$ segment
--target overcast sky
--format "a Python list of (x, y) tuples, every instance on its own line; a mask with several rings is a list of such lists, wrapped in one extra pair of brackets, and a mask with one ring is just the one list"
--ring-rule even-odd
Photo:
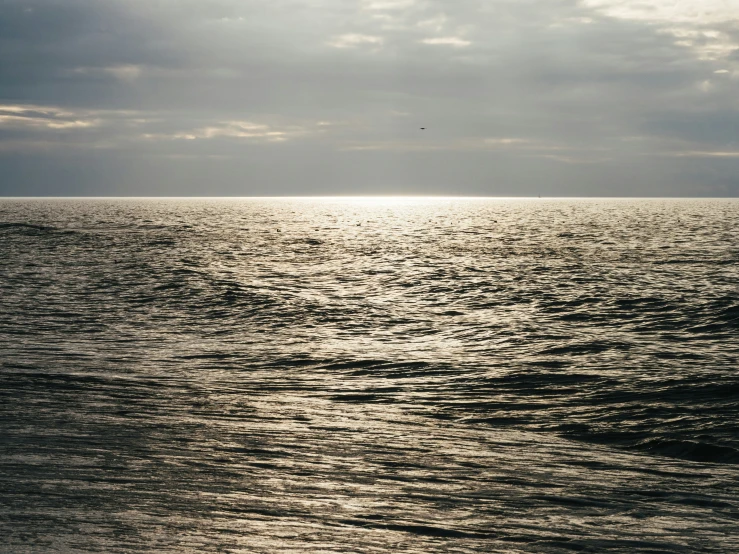
[(1, 0), (0, 5), (0, 195), (237, 195), (391, 194), (626, 196), (739, 196), (739, 0), (286, 0)]

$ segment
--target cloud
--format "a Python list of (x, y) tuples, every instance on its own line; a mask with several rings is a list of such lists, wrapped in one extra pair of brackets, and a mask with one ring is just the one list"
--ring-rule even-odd
[(734, 33), (739, 23), (739, 3), (722, 0), (653, 0), (646, 2), (639, 0), (584, 0), (584, 5), (592, 8), (611, 17), (629, 20), (642, 21), (660, 27), (662, 31), (674, 37), (675, 44), (695, 50), (701, 58), (709, 60), (723, 59), (729, 56), (733, 50), (739, 46), (739, 41)]
[(612, 158), (606, 157), (577, 157), (555, 154), (543, 154), (536, 156), (545, 159), (568, 164), (601, 164), (612, 160)]
[(354, 48), (361, 45), (381, 45), (383, 41), (382, 37), (350, 33), (333, 37), (327, 44), (335, 48)]
[(530, 142), (525, 139), (517, 138), (485, 138), (484, 143), (490, 145), (503, 145), (526, 144)]
[(36, 129), (47, 130), (87, 129), (100, 125), (101, 119), (90, 112), (79, 112), (71, 111), (60, 108), (37, 106), (0, 105), (0, 128), (30, 130)]
[[(738, 135), (739, 26), (734, 4), (657, 1), (651, 11), (635, 0), (533, 0), (482, 2), (474, 0), (365, 0), (353, 4), (336, 0), (303, 0), (186, 2), (135, 0), (6, 0), (0, 6), (0, 150), (28, 162), (13, 162), (2, 187), (27, 187), (35, 166), (64, 168), (69, 192), (82, 184), (80, 158), (110, 171), (109, 181), (133, 185), (147, 179), (145, 160), (152, 160), (151, 181), (159, 183), (188, 160), (229, 160), (230, 166), (190, 167), (191, 176), (206, 175), (214, 193), (250, 193), (234, 184), (248, 175), (279, 190), (306, 193), (342, 186), (341, 192), (373, 193), (373, 182), (395, 183), (398, 192), (416, 190), (413, 179), (423, 174), (423, 184), (443, 189), (456, 174), (466, 178), (448, 192), (518, 193), (548, 178), (563, 192), (613, 194), (598, 166), (645, 176), (644, 191), (689, 190), (699, 182), (702, 190), (739, 190), (735, 152)], [(503, 166), (511, 190), (487, 188)]]
[(428, 19), (421, 20), (416, 24), (418, 28), (428, 29), (437, 32), (441, 32), (444, 28), (448, 21), (448, 19), (445, 14), (442, 13)]
[(73, 69), (73, 73), (88, 75), (96, 75), (100, 76), (107, 75), (124, 82), (134, 82), (141, 74), (143, 69), (140, 65), (126, 64), (107, 67), (79, 67)]
[[(213, 140), (220, 139), (272, 143), (278, 143), (301, 137), (324, 133), (341, 122), (319, 121), (301, 125), (274, 123), (270, 124), (241, 120), (224, 121), (200, 118), (193, 119), (182, 113), (150, 113), (125, 110), (87, 110), (31, 105), (0, 105), (0, 131), (5, 131), (6, 142), (17, 149), (19, 145), (27, 145), (37, 140), (46, 149), (57, 147), (61, 149), (78, 147), (93, 144), (97, 147), (131, 146), (142, 141), (152, 142)], [(51, 140), (63, 131), (65, 141)]]
[(464, 47), (469, 46), (471, 42), (458, 37), (437, 37), (435, 38), (429, 38), (421, 40), (422, 43), (432, 45), (446, 45), (456, 47)]
[(709, 23), (722, 23), (732, 19), (739, 20), (739, 5), (725, 0), (651, 0), (647, 2), (640, 0), (584, 0), (582, 4), (602, 11), (613, 17), (651, 21), (660, 21), (676, 23), (704, 24)]
[(367, 10), (400, 10), (409, 8), (413, 6), (417, 3), (417, 0), (365, 0), (363, 7)]
[(670, 157), (701, 158), (739, 158), (739, 150), (735, 151), (688, 151), (666, 152), (662, 153), (662, 155)]
[[(561, 161), (569, 163), (597, 163), (609, 159), (602, 156), (602, 152), (607, 149), (597, 147), (581, 146), (577, 147), (548, 142), (536, 141), (520, 138), (501, 137), (491, 138), (473, 138), (445, 140), (441, 138), (428, 138), (428, 132), (423, 140), (348, 141), (341, 146), (341, 150), (348, 151), (424, 152), (497, 152), (504, 153), (509, 156), (517, 156), (536, 157)], [(562, 154), (568, 151), (570, 155)]]
[[(184, 131), (179, 131), (172, 133), (145, 133), (141, 135), (143, 139), (154, 140), (207, 140), (219, 138), (244, 139), (272, 142), (281, 142), (307, 134), (308, 130), (294, 126), (287, 128), (277, 129), (264, 124), (259, 124), (247, 121), (220, 122), (207, 126)], [(326, 127), (326, 122), (318, 122), (317, 127)]]

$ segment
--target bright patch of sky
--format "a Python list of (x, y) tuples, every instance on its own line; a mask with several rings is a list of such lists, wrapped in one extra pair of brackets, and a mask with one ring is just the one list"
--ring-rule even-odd
[(647, 22), (661, 27), (675, 37), (677, 45), (696, 49), (704, 59), (718, 59), (731, 56), (739, 46), (739, 38), (736, 34), (736, 25), (739, 20), (739, 3), (735, 0), (651, 0), (647, 2), (640, 0), (584, 0), (584, 4), (612, 17)]

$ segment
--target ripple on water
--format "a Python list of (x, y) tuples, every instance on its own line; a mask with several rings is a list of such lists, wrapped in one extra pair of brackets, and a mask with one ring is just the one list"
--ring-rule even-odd
[(407, 199), (379, 202), (347, 199), (0, 201), (0, 529), (9, 552), (663, 552), (739, 552), (739, 438), (739, 288), (739, 202), (728, 200), (498, 200)]

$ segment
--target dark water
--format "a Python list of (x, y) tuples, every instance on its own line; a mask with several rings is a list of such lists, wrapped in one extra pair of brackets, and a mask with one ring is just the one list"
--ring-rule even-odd
[(3, 552), (419, 552), (739, 552), (739, 201), (725, 200), (293, 200), (1, 201), (0, 206), (0, 547)]

